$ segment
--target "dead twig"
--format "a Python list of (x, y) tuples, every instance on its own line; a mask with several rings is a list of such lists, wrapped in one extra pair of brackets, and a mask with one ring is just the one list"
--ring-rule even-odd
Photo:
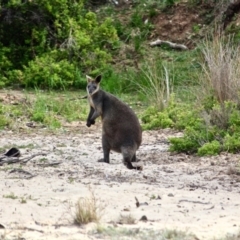
[(206, 204), (206, 205), (211, 203), (209, 202), (196, 201), (192, 200), (183, 199), (178, 201), (180, 202), (178, 203), (184, 202), (188, 202), (198, 204)]
[(38, 154), (33, 154), (32, 156), (21, 159), (22, 164), (23, 163), (26, 163), (32, 159), (37, 156), (45, 156), (48, 154), (44, 153), (36, 153)]
[(203, 210), (210, 210), (214, 208), (215, 206), (214, 205), (208, 208), (204, 208)]
[[(22, 161), (18, 158), (20, 157), (10, 157), (4, 156), (4, 157), (0, 159), (0, 166), (1, 166), (6, 163), (9, 164), (20, 162)], [(6, 160), (2, 160), (5, 158), (6, 158)]]
[(51, 163), (41, 164), (36, 164), (39, 166), (44, 167), (55, 166), (60, 164), (63, 162), (55, 162)]

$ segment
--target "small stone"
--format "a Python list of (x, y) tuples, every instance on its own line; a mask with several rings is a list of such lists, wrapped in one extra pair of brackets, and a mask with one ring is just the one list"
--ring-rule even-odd
[(140, 218), (140, 221), (144, 221), (144, 222), (148, 221), (147, 217), (144, 215)]

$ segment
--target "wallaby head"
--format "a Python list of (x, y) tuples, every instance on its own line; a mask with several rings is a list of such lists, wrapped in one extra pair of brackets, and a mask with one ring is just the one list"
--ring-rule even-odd
[(93, 95), (98, 92), (100, 88), (101, 76), (100, 74), (99, 76), (98, 76), (94, 79), (89, 76), (86, 76), (87, 80), (87, 91), (88, 95), (92, 96)]

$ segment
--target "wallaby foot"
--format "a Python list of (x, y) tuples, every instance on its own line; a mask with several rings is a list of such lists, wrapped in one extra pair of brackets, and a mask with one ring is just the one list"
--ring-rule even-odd
[(123, 162), (125, 166), (129, 169), (133, 169), (140, 170), (140, 171), (144, 169), (143, 168), (142, 166), (138, 166), (134, 167), (131, 162), (132, 161), (129, 161), (125, 159), (124, 158), (124, 162)]
[(107, 160), (103, 158), (101, 159), (99, 159), (98, 162), (102, 162), (109, 163), (109, 160)]
[(143, 167), (142, 166), (138, 166), (137, 165), (136, 170), (142, 171), (143, 169)]

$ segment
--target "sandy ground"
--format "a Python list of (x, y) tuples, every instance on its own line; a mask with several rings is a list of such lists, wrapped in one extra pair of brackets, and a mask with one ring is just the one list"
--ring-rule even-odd
[[(166, 130), (144, 132), (142, 145), (137, 154), (143, 166), (143, 171), (129, 170), (125, 168), (121, 161), (121, 154), (111, 153), (111, 164), (96, 162), (102, 157), (100, 124), (87, 128), (83, 122), (75, 128), (71, 128), (56, 134), (49, 133), (43, 129), (28, 133), (24, 132), (14, 133), (7, 131), (1, 131), (0, 147), (7, 150), (16, 145), (21, 151), (21, 160), (36, 154), (47, 154), (43, 156), (36, 156), (24, 164), (17, 163), (0, 166), (0, 239), (115, 239), (114, 237), (96, 233), (96, 224), (88, 224), (80, 227), (73, 224), (74, 208), (75, 204), (80, 197), (89, 197), (92, 190), (99, 203), (104, 209), (99, 225), (106, 227), (111, 226), (117, 230), (121, 228), (158, 231), (164, 229), (174, 229), (193, 233), (196, 237), (188, 239), (219, 239), (229, 233), (234, 235), (240, 231), (240, 176), (234, 173), (239, 163), (239, 155), (224, 154), (220, 156), (208, 158), (200, 158), (183, 154), (173, 155), (168, 152), (168, 143), (167, 139), (172, 133)], [(125, 215), (135, 220), (135, 224), (120, 224)], [(147, 221), (139, 221), (143, 215), (147, 216)], [(141, 206), (137, 207), (135, 197), (139, 200)], [(138, 239), (132, 236), (124, 239)], [(150, 235), (141, 239), (151, 239)], [(26, 171), (21, 173), (19, 169)], [(120, 235), (116, 239), (121, 239)]]

